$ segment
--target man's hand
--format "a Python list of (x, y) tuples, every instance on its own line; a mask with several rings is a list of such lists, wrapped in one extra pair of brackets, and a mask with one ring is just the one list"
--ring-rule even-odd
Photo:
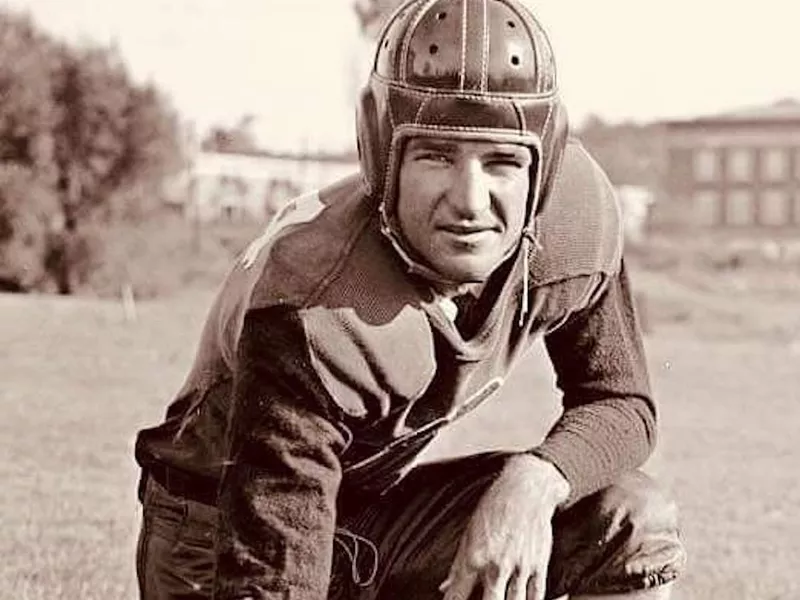
[(461, 539), (449, 576), (440, 589), (445, 592), (443, 600), (467, 600), (477, 583), (483, 586), (483, 600), (540, 600), (544, 598), (547, 570), (552, 548), (552, 518), (556, 509), (569, 496), (569, 484), (552, 464), (532, 455), (520, 454), (511, 458), (497, 479), (480, 500)]

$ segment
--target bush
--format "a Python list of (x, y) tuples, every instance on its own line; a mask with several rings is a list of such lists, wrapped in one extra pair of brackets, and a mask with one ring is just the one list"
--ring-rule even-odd
[(213, 288), (219, 284), (229, 269), (235, 256), (261, 231), (264, 225), (257, 222), (196, 224), (179, 215), (163, 213), (141, 222), (93, 226), (90, 235), (94, 244), (103, 250), (96, 257), (90, 274), (81, 289), (81, 293), (106, 297), (117, 297), (128, 284), (137, 298), (152, 298), (170, 295), (187, 288)]
[(0, 288), (10, 291), (27, 291), (48, 289), (50, 280), (45, 264), (50, 250), (52, 235), (60, 210), (56, 196), (47, 183), (30, 169), (11, 164), (0, 166)]

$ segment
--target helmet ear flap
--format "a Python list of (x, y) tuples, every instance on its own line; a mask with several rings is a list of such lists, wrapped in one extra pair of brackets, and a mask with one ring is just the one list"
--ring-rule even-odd
[(565, 107), (560, 102), (555, 105), (552, 117), (552, 130), (547, 163), (543, 166), (539, 200), (536, 209), (537, 215), (546, 209), (556, 183), (569, 130), (568, 116)]
[(361, 92), (356, 111), (357, 137), (357, 147), (363, 175), (366, 180), (369, 194), (374, 196), (378, 194), (382, 184), (381, 177), (382, 169), (379, 163), (380, 157), (378, 142), (379, 135), (377, 110), (375, 97), (371, 86), (367, 84)]

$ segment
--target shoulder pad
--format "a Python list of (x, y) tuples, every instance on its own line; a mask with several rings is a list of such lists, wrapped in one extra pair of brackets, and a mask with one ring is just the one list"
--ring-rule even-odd
[(562, 165), (546, 208), (537, 218), (536, 233), (540, 248), (531, 256), (530, 270), (532, 279), (536, 286), (574, 277), (602, 273), (611, 275), (619, 270), (623, 242), (621, 213), (612, 184), (602, 169), (577, 140), (570, 140), (566, 147)]

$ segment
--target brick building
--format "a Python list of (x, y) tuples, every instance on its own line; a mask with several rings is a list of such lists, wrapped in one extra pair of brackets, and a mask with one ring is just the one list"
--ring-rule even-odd
[(728, 230), (773, 232), (800, 228), (800, 102), (785, 100), (772, 105), (717, 115), (665, 123), (666, 171), (664, 184), (665, 202), (669, 209), (660, 215), (662, 223), (669, 222), (674, 225)]

